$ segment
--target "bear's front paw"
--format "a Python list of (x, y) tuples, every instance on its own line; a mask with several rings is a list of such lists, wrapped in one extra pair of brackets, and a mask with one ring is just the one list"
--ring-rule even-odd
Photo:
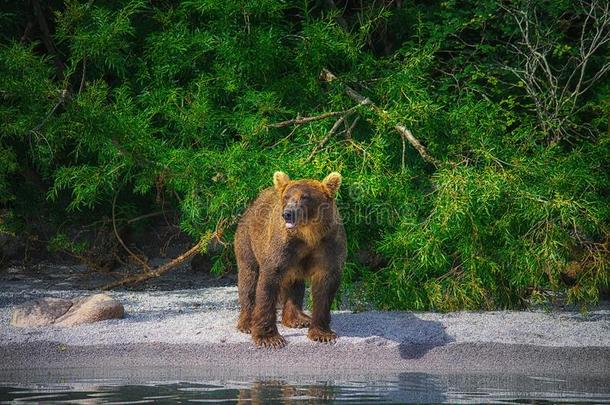
[(257, 347), (262, 348), (260, 347), (278, 349), (284, 347), (286, 344), (286, 339), (278, 333), (262, 336), (253, 336), (253, 339)]
[(308, 336), (311, 340), (319, 342), (328, 343), (334, 343), (337, 338), (337, 336), (335, 332), (331, 330), (323, 330), (316, 328), (311, 328), (308, 332)]

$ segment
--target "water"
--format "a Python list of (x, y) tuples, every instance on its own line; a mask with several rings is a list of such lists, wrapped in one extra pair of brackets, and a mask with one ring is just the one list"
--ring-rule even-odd
[(26, 382), (0, 381), (0, 403), (52, 403), (91, 404), (203, 402), (214, 403), (379, 403), (484, 403), (539, 404), (563, 402), (568, 403), (610, 403), (610, 376), (544, 376), (471, 374), (465, 375), (438, 375), (422, 373), (405, 373), (384, 375), (350, 376), (331, 378), (302, 377), (287, 378), (271, 377), (246, 379), (238, 378), (195, 380), (191, 374), (188, 380), (164, 381), (144, 381), (109, 378), (75, 378), (73, 371), (68, 380), (54, 374), (41, 375)]

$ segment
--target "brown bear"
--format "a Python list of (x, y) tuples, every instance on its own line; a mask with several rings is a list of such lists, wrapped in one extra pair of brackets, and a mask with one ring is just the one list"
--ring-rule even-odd
[[(240, 312), (237, 328), (244, 333), (251, 333), (256, 346), (279, 348), (285, 346), (285, 340), (278, 332), (276, 324), (276, 309), (279, 302), (282, 309), (282, 325), (293, 328), (309, 327), (308, 338), (321, 342), (332, 342), (338, 337), (330, 328), (330, 307), (339, 286), (346, 255), (346, 234), (334, 199), (341, 183), (341, 174), (333, 172), (322, 181), (304, 180), (291, 181), (284, 172), (275, 172), (273, 178), (274, 187), (266, 188), (246, 211), (238, 225), (235, 238), (235, 250), (238, 268), (238, 285)], [(313, 310), (311, 317), (303, 312), (303, 303), (305, 288), (305, 279), (311, 279)]]

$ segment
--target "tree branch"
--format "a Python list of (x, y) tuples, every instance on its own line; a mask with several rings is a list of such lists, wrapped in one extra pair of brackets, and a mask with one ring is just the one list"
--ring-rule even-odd
[(84, 87), (85, 80), (86, 74), (86, 65), (87, 59), (85, 55), (83, 58), (82, 66), (83, 64), (82, 74), (79, 88), (78, 93), (79, 94), (81, 93)]
[(115, 236), (120, 244), (131, 257), (136, 261), (141, 264), (144, 269), (146, 273), (150, 273), (151, 269), (146, 262), (130, 250), (126, 245), (120, 236), (117, 229), (116, 222), (115, 211), (116, 201), (118, 194), (117, 192), (113, 198), (112, 209), (112, 224)]
[[(426, 148), (419, 142), (405, 126), (399, 123), (394, 126), (394, 129), (415, 148), (424, 160), (436, 167), (440, 166), (440, 162), (436, 159), (429, 155)], [(347, 85), (344, 85), (344, 87), (346, 94), (360, 105), (367, 105), (377, 113), (381, 115), (386, 115), (387, 113), (379, 107), (370, 99), (363, 96)], [(325, 81), (329, 82), (338, 79), (335, 75), (327, 69), (323, 69), (320, 75), (320, 78)]]
[(427, 149), (413, 136), (411, 131), (402, 125), (397, 123), (394, 128), (399, 132), (401, 136), (405, 139), (416, 149), (423, 159), (437, 167), (439, 166), (440, 162), (428, 154)]
[(107, 290), (121, 286), (141, 282), (149, 279), (158, 277), (184, 262), (199, 252), (204, 245), (204, 240), (200, 240), (199, 242), (184, 253), (176, 258), (160, 266), (154, 270), (147, 273), (143, 273), (124, 278), (124, 279), (113, 282), (100, 287), (103, 290)]
[(271, 128), (280, 128), (294, 125), (298, 125), (305, 124), (311, 122), (341, 115), (346, 113), (346, 111), (336, 111), (334, 112), (330, 112), (322, 114), (316, 116), (304, 117), (297, 116), (297, 118), (276, 123), (266, 125), (266, 127)]
[(346, 114), (339, 118), (332, 127), (326, 135), (314, 148), (308, 157), (305, 162), (306, 163), (310, 162), (314, 156), (326, 143), (331, 137), (338, 129), (342, 123), (346, 120), (350, 113), (346, 113)]

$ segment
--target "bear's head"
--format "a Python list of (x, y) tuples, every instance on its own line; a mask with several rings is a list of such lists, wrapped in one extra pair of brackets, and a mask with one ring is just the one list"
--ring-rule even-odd
[(313, 180), (292, 180), (283, 172), (275, 172), (273, 177), (274, 187), (280, 199), (281, 207), (281, 216), (287, 230), (295, 230), (300, 227), (315, 224), (320, 224), (328, 226), (336, 220), (336, 213), (335, 196), (341, 184), (341, 175), (336, 172), (332, 172), (321, 181)]

